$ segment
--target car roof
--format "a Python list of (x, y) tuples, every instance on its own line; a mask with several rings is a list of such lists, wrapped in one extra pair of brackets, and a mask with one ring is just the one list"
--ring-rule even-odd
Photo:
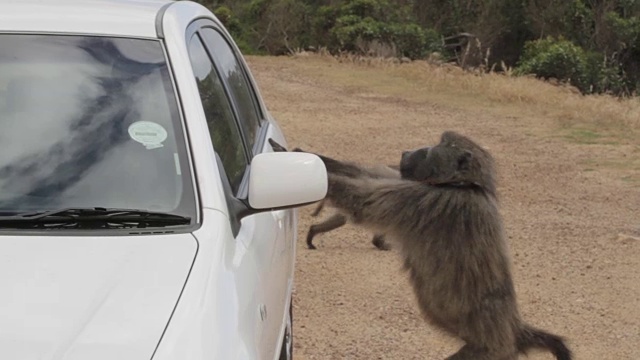
[(25, 0), (0, 0), (0, 32), (70, 33), (157, 38), (156, 19), (163, 6), (175, 2), (170, 0)]

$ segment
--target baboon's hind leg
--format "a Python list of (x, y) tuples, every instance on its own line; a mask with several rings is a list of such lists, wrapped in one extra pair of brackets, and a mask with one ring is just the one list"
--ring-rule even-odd
[(326, 220), (318, 224), (310, 226), (307, 236), (306, 242), (309, 249), (316, 249), (312, 242), (315, 235), (327, 232), (333, 230), (342, 226), (346, 224), (347, 220), (346, 216), (339, 214), (335, 214)]
[(380, 250), (387, 251), (391, 249), (391, 247), (385, 240), (385, 235), (381, 234), (375, 234), (372, 240), (372, 244), (377, 248)]

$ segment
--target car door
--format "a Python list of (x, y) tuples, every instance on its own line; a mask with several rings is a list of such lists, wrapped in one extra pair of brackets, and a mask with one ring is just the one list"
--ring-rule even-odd
[[(197, 22), (189, 41), (190, 55), (196, 76), (213, 146), (220, 162), (221, 177), (227, 186), (228, 196), (240, 199), (246, 197), (251, 158), (256, 154), (271, 150), (266, 138), (272, 130), (263, 117), (263, 111), (246, 73), (228, 39), (212, 22), (202, 20)], [(284, 223), (290, 215), (290, 211), (267, 212), (246, 217), (239, 221), (234, 218), (233, 209), (229, 209), (230, 221), (236, 240), (244, 245), (248, 260), (241, 263), (252, 267), (257, 281), (246, 281), (255, 289), (246, 289), (254, 296), (256, 308), (242, 310), (256, 313), (256, 323), (252, 331), (261, 359), (274, 359), (278, 350), (278, 341), (283, 325), (283, 321), (289, 296), (289, 285), (292, 245), (287, 239)]]

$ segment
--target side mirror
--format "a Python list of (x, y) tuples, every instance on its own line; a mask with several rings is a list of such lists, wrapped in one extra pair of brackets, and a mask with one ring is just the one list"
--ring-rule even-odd
[(265, 210), (296, 207), (322, 200), (326, 195), (328, 187), (328, 177), (324, 163), (317, 155), (300, 152), (274, 152), (258, 154), (252, 160), (249, 180), (248, 203), (253, 210)]

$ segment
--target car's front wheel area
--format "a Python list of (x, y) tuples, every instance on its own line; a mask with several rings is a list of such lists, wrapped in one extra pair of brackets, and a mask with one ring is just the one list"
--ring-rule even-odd
[(282, 343), (279, 360), (293, 360), (293, 331), (292, 333), (293, 327), (293, 321), (292, 304), (292, 300), (289, 306), (289, 310), (286, 322), (285, 331)]

